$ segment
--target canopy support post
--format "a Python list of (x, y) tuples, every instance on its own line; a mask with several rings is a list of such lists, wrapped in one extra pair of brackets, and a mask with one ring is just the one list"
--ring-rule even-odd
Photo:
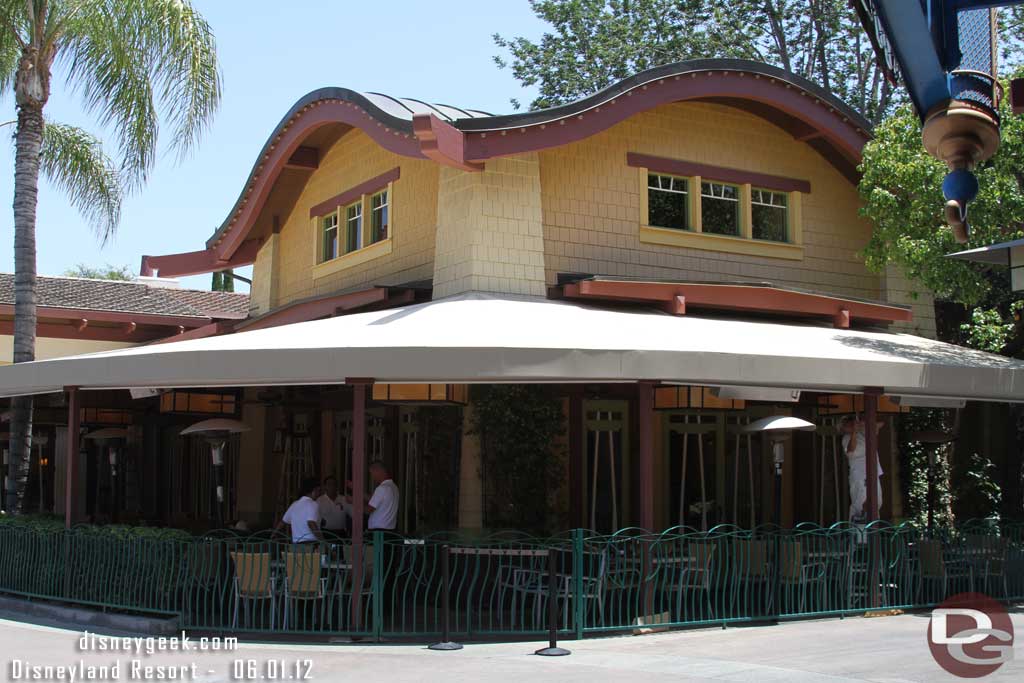
[(585, 515), (585, 493), (586, 483), (584, 459), (585, 440), (583, 432), (583, 396), (582, 387), (572, 386), (570, 390), (568, 412), (569, 467), (570, 487), (570, 515), (573, 525), (578, 528), (583, 528), (587, 525)]
[(638, 382), (637, 389), (638, 432), (639, 459), (639, 485), (638, 490), (640, 501), (639, 527), (649, 531), (654, 531), (654, 503), (653, 499), (654, 477), (653, 435), (654, 409), (654, 382)]
[(64, 387), (67, 395), (68, 416), (67, 423), (67, 441), (65, 489), (65, 525), (69, 530), (75, 522), (75, 515), (77, 503), (75, 496), (77, 485), (77, 462), (79, 457), (80, 443), (80, 413), (78, 387)]
[(361, 605), (364, 563), (364, 526), (366, 459), (366, 388), (369, 381), (352, 382), (353, 388), (352, 436), (353, 440), (352, 459), (352, 590), (351, 602), (353, 631), (361, 630), (362, 612)]
[(879, 502), (877, 493), (878, 483), (878, 447), (877, 424), (877, 408), (878, 394), (874, 391), (864, 391), (864, 434), (866, 454), (865, 463), (865, 469), (867, 493), (867, 523), (879, 520)]

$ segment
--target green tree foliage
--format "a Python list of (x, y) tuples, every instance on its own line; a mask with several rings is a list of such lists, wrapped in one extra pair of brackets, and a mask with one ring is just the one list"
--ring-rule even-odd
[[(158, 132), (169, 130), (171, 147), (183, 155), (193, 148), (220, 103), (221, 81), (214, 37), (208, 24), (188, 0), (0, 0), (0, 91), (12, 92), (16, 110), (14, 182), (15, 321), (13, 339), (13, 362), (34, 360), (36, 333), (36, 214), (40, 173), (51, 178), (104, 240), (116, 230), (120, 216), (121, 193), (139, 188), (156, 160)], [(96, 137), (80, 129), (45, 120), (44, 112), (50, 99), (54, 79), (81, 98), (84, 109), (111, 133), (118, 146), (118, 163), (110, 162)], [(11, 400), (10, 457), (14, 464), (8, 496), (9, 508), (20, 507), (30, 466), (33, 398), (24, 396)]]
[(134, 279), (134, 274), (130, 266), (126, 265), (116, 266), (108, 264), (102, 267), (93, 267), (79, 262), (74, 268), (69, 269), (64, 272), (64, 276), (93, 279), (101, 279), (119, 281), (130, 281)]
[(508, 67), (524, 86), (537, 86), (540, 95), (529, 105), (534, 109), (557, 105), (580, 98), (645, 69), (682, 60), (700, 58), (742, 58), (772, 64), (801, 75), (831, 91), (873, 121), (879, 120), (893, 102), (894, 92), (877, 67), (872, 48), (848, 0), (530, 0), (534, 13), (552, 27), (537, 42), (523, 37), (494, 36), (496, 44), (507, 53), (494, 58), (499, 67)]
[(479, 435), (482, 473), (485, 485), (485, 525), (492, 529), (515, 528), (540, 533), (548, 530), (551, 520), (550, 490), (555, 488), (556, 479), (564, 470), (564, 452), (555, 446), (564, 426), (561, 404), (541, 385), (481, 385), (473, 387), (471, 433)]
[[(1017, 355), (1021, 351), (1020, 302), (1009, 290), (1006, 268), (982, 266), (945, 257), (966, 247), (957, 244), (943, 219), (941, 182), (948, 170), (944, 164), (928, 155), (922, 147), (920, 121), (908, 106), (903, 106), (874, 129), (875, 137), (864, 149), (860, 193), (864, 203), (862, 214), (873, 222), (874, 230), (864, 255), (867, 266), (879, 272), (891, 263), (943, 300), (958, 303), (971, 310), (958, 330), (954, 328), (948, 340), (991, 351)], [(1002, 125), (1002, 144), (998, 154), (975, 170), (982, 190), (969, 208), (970, 248), (1024, 237), (1024, 118), (1013, 116), (1004, 102)]]

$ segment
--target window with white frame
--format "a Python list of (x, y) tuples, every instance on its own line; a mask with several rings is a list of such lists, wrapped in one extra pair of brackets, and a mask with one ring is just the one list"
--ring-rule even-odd
[(701, 181), (701, 216), (702, 232), (707, 233), (732, 236), (740, 236), (740, 188), (735, 185), (710, 181)]
[(339, 255), (338, 250), (338, 213), (336, 211), (324, 216), (320, 218), (321, 228), (321, 261), (328, 261), (335, 258)]
[(370, 202), (371, 218), (369, 241), (370, 245), (388, 238), (389, 218), (388, 190), (384, 190), (371, 196)]
[(788, 202), (786, 193), (756, 188), (751, 188), (751, 220), (752, 238), (780, 242), (788, 242)]
[(357, 250), (361, 247), (362, 239), (362, 201), (357, 201), (345, 207), (345, 234), (344, 253), (348, 254)]
[(660, 174), (648, 174), (648, 186), (647, 190), (648, 204), (648, 220), (650, 225), (658, 227), (685, 230), (691, 229), (689, 218), (689, 184), (686, 178)]

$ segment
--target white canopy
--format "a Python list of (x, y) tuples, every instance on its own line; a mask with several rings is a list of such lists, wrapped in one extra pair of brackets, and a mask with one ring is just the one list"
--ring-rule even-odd
[(610, 309), (562, 301), (472, 293), (426, 303), (226, 335), (0, 367), (0, 396), (60, 391), (63, 387), (100, 388), (253, 386), (343, 383), (348, 378), (371, 378), (380, 382), (616, 382), (651, 380), (710, 385), (771, 386), (823, 391), (859, 391), (866, 387), (883, 387), (887, 393), (1024, 401), (1024, 362), (909, 335), (836, 329), (827, 326), (671, 315), (648, 309)]

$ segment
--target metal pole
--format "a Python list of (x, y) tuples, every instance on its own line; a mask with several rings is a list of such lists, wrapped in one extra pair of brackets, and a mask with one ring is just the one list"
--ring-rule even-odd
[(865, 392), (864, 397), (864, 416), (865, 424), (864, 435), (866, 452), (865, 483), (867, 487), (867, 519), (868, 523), (879, 519), (878, 480), (877, 398), (877, 393)]
[(639, 382), (637, 388), (639, 467), (640, 528), (650, 531), (654, 531), (654, 503), (653, 499), (654, 479), (653, 431), (654, 413), (654, 384), (649, 382)]
[(557, 576), (554, 550), (549, 548), (547, 552), (548, 564), (548, 611), (549, 633), (549, 646), (535, 651), (535, 655), (548, 656), (564, 656), (572, 653), (567, 649), (557, 646), (557, 621), (558, 617), (557, 594)]
[(442, 576), (443, 580), (442, 593), (442, 641), (431, 645), (427, 649), (442, 651), (451, 651), (463, 649), (463, 645), (452, 641), (450, 633), (450, 548), (446, 543), (442, 548)]
[(66, 387), (67, 394), (68, 412), (65, 495), (65, 527), (71, 529), (75, 521), (77, 500), (74, 494), (76, 486), (77, 461), (79, 456), (80, 442), (80, 417), (78, 387)]
[(352, 575), (353, 579), (351, 604), (353, 629), (359, 631), (361, 624), (361, 602), (363, 582), (364, 557), (364, 516), (365, 506), (364, 497), (366, 458), (366, 383), (353, 384), (353, 422), (352, 426), (353, 442), (352, 479), (352, 556), (353, 560)]

